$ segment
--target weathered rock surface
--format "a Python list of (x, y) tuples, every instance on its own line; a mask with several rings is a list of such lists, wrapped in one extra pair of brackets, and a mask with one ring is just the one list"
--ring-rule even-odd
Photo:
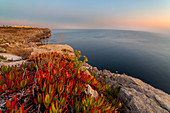
[(0, 48), (0, 52), (1, 52), (5, 53), (6, 51), (6, 49), (1, 47)]
[(97, 91), (92, 88), (88, 83), (86, 86), (85, 94), (86, 93), (88, 95), (90, 95), (95, 98), (97, 98), (99, 95)]
[(43, 44), (40, 43), (42, 42), (37, 42), (44, 38), (47, 38), (51, 36), (51, 32), (50, 29), (46, 28), (25, 28), (7, 27), (0, 27), (0, 53), (9, 53), (21, 56), (27, 58), (25, 57), (29, 56), (32, 51), (32, 48), (36, 47)]
[(6, 57), (7, 59), (5, 60), (11, 60), (15, 61), (22, 60), (22, 57), (10, 54), (6, 53), (0, 53), (0, 55)]
[[(31, 54), (32, 55), (34, 55), (38, 53), (40, 54), (41, 53), (51, 52), (55, 52), (68, 55), (73, 58), (75, 57), (74, 51), (72, 47), (68, 45), (64, 45), (59, 44), (55, 45), (45, 45), (36, 47), (32, 47), (33, 51)], [(6, 60), (2, 60), (0, 63), (0, 66), (4, 65), (7, 66), (17, 65), (17, 66), (21, 65), (21, 64), (26, 62), (28, 60), (23, 60), (23, 58), (19, 56), (6, 53), (0, 53), (0, 55), (1, 55), (8, 58)]]
[(27, 60), (21, 60), (19, 61), (7, 62), (2, 61), (1, 63), (0, 61), (0, 67), (3, 66), (20, 66), (22, 64), (27, 62)]
[(26, 42), (32, 42), (39, 41), (44, 38), (50, 37), (51, 36), (51, 32), (50, 29), (46, 28), (24, 28), (8, 27), (0, 27), (0, 37), (1, 43), (9, 43), (9, 44), (13, 43), (13, 44), (17, 42), (25, 43)]
[(90, 66), (90, 65), (86, 63), (82, 65), (89, 71), (92, 72), (97, 75), (97, 79), (102, 82), (101, 80), (103, 76), (104, 77), (107, 84), (111, 85), (112, 88), (114, 88), (118, 85), (122, 86), (121, 87), (120, 90), (120, 94), (121, 100), (123, 104), (124, 108), (124, 113), (170, 113), (170, 95), (160, 90), (155, 88), (144, 82), (136, 78), (131, 77), (124, 74), (123, 75), (119, 74), (111, 73), (110, 71), (106, 70), (100, 71), (95, 67)]
[(11, 65), (16, 66), (14, 65), (18, 66), (26, 62), (28, 60), (23, 60), (22, 57), (10, 54), (6, 53), (0, 53), (0, 56), (3, 56), (7, 58), (8, 59), (0, 61), (0, 67), (4, 65), (5, 66), (13, 66)]
[(58, 44), (56, 45), (45, 45), (34, 48), (33, 49), (33, 53), (32, 51), (31, 55), (34, 55), (38, 53), (55, 52), (63, 54), (66, 54), (72, 57), (74, 57), (75, 56), (73, 48), (70, 46), (65, 44), (65, 45)]

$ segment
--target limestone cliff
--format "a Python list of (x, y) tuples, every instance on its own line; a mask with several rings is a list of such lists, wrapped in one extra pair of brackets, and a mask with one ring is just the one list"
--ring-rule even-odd
[[(99, 70), (95, 67), (90, 66), (89, 64), (85, 63), (84, 65), (83, 63), (83, 68), (85, 68), (91, 73), (95, 74), (97, 78), (100, 82), (106, 82), (106, 84), (112, 85), (110, 86), (113, 88), (114, 88), (118, 85), (120, 85), (120, 97), (122, 102), (124, 106), (123, 111), (123, 113), (169, 113), (170, 111), (170, 95), (160, 90), (155, 88), (148, 84), (136, 78), (123, 74), (122, 75), (120, 74), (111, 73), (110, 71), (106, 70)], [(105, 78), (104, 81), (103, 80), (103, 78)]]
[[(106, 70), (99, 70), (95, 67), (93, 67), (86, 63), (84, 63), (82, 67), (86, 69), (86, 73), (89, 74), (93, 73), (100, 82), (104, 82), (105, 81), (107, 85), (108, 83), (113, 88), (114, 88), (118, 85), (120, 85), (120, 94), (121, 100), (123, 104), (123, 112), (128, 113), (169, 113), (170, 111), (170, 95), (162, 91), (151, 86), (136, 78), (134, 78), (124, 74), (123, 75), (119, 74), (111, 73), (110, 71)], [(0, 51), (4, 50), (6, 52), (12, 53), (12, 51), (25, 52), (22, 50), (30, 50), (29, 55), (33, 55), (37, 53), (48, 52), (57, 52), (70, 55), (70, 56), (74, 57), (74, 51), (72, 47), (68, 45), (46, 45), (38, 46), (35, 42), (35, 41), (39, 41), (40, 39), (49, 37), (50, 35), (50, 31), (49, 29), (39, 28), (0, 28)], [(7, 54), (1, 53), (0, 55), (6, 56), (7, 60), (11, 58), (14, 60), (10, 62), (2, 61), (0, 66), (3, 65), (19, 65), (24, 62), (27, 62), (27, 60), (20, 57), (14, 56)], [(18, 50), (14, 49), (17, 48)], [(104, 77), (104, 81), (103, 80)]]
[(6, 53), (10, 53), (24, 57), (25, 56), (29, 56), (32, 51), (32, 47), (36, 47), (37, 45), (41, 45), (41, 43), (37, 41), (39, 41), (44, 38), (47, 38), (51, 36), (51, 32), (50, 29), (46, 28), (27, 28), (9, 27), (0, 27), (0, 52)]

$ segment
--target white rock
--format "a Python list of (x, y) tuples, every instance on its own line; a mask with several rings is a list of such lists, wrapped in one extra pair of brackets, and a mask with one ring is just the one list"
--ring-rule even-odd
[(0, 48), (0, 52), (6, 52), (6, 49), (5, 49), (1, 47)]
[(88, 74), (86, 75), (91, 75), (89, 71), (87, 69), (84, 73)]
[(22, 60), (22, 57), (10, 54), (6, 53), (0, 53), (1, 56), (7, 57), (7, 60), (14, 60), (15, 61)]
[(155, 95), (156, 100), (157, 100), (162, 107), (166, 109), (170, 112), (170, 98), (166, 98), (165, 96), (160, 97), (159, 95)]
[(22, 64), (27, 62), (27, 60), (19, 60), (21, 61), (9, 62), (3, 62), (5, 61), (0, 62), (0, 67), (3, 66), (16, 66), (14, 65), (19, 66)]
[(86, 93), (88, 95), (90, 95), (95, 98), (97, 98), (99, 95), (97, 91), (92, 88), (88, 83), (86, 86), (85, 94)]

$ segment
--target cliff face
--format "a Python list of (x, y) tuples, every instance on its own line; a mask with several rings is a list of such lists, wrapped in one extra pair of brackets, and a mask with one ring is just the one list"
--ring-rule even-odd
[(21, 42), (23, 43), (28, 42), (32, 42), (39, 41), (43, 38), (47, 38), (51, 36), (51, 33), (50, 29), (46, 28), (25, 28), (9, 27), (0, 27), (0, 38), (1, 42), (0, 43), (10, 43)]
[(50, 29), (46, 28), (26, 28), (8, 27), (0, 27), (0, 52), (6, 53), (10, 53), (24, 57), (28, 56), (32, 52), (33, 48), (37, 46), (37, 45), (41, 45), (41, 43), (37, 41), (39, 41), (44, 38), (47, 38), (51, 36), (51, 32)]
[(160, 90), (155, 88), (148, 84), (136, 78), (123, 74), (124, 75), (112, 73), (110, 71), (106, 70), (100, 70), (100, 71), (95, 67), (93, 67), (88, 64), (84, 64), (82, 68), (86, 68), (90, 73), (94, 73), (99, 81), (101, 82), (105, 82), (107, 84), (111, 85), (112, 88), (114, 88), (118, 85), (120, 85), (120, 97), (122, 102), (124, 106), (124, 113), (169, 113), (170, 111), (170, 95)]
[[(116, 74), (111, 72), (107, 70), (99, 70), (95, 67), (93, 67), (86, 63), (84, 63), (82, 67), (86, 69), (87, 74), (93, 73), (95, 74), (97, 79), (101, 82), (105, 82), (107, 84), (111, 85), (112, 88), (114, 88), (118, 85), (120, 85), (120, 96), (124, 107), (123, 112), (128, 113), (169, 113), (170, 111), (170, 95), (165, 93), (164, 92), (149, 85), (138, 79), (125, 75)], [(30, 51), (29, 55), (33, 55), (37, 53), (47, 52), (51, 52), (55, 51), (60, 53), (64, 53), (74, 57), (74, 52), (73, 48), (67, 45), (49, 45), (37, 46), (37, 42), (36, 44), (35, 41), (39, 41), (40, 39), (49, 37), (50, 35), (50, 31), (49, 29), (39, 28), (0, 28), (0, 49), (5, 49), (7, 53), (8, 52), (10, 53), (15, 52), (16, 55), (16, 51), (24, 56), (24, 51), (26, 52)], [(8, 60), (10, 57), (13, 61), (9, 62), (3, 61), (0, 63), (0, 67), (2, 65), (19, 65), (24, 62), (28, 61), (21, 58), (22, 57), (7, 55), (9, 54), (2, 54), (0, 51), (1, 55), (6, 56)]]

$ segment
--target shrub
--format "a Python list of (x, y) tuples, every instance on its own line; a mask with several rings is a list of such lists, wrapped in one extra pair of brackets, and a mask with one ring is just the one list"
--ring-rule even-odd
[(5, 60), (8, 58), (6, 57), (5, 57), (2, 55), (0, 55), (0, 59)]
[[(4, 66), (0, 67), (1, 74), (0, 77), (0, 96), (6, 99), (6, 106), (1, 107), (2, 112), (10, 112), (15, 113), (22, 112), (20, 113), (33, 112), (66, 113), (66, 112), (70, 113), (74, 112), (76, 113), (80, 112), (87, 113), (91, 112), (92, 113), (97, 113), (102, 112), (107, 113), (114, 112), (118, 112), (121, 107), (121, 102), (120, 104), (119, 98), (118, 89), (112, 89), (107, 85), (102, 86), (93, 76), (85, 74), (84, 71), (80, 69), (81, 63), (87, 61), (87, 58), (82, 62), (78, 60), (81, 57), (80, 52), (75, 54), (77, 54), (77, 58), (73, 59), (68, 56), (59, 54), (54, 52), (55, 53), (48, 53), (38, 54), (34, 56), (28, 58), (33, 62), (30, 64), (24, 64), (19, 67), (14, 66), (10, 67), (6, 67)], [(89, 84), (93, 88), (102, 94), (95, 98), (85, 94), (86, 84)]]

